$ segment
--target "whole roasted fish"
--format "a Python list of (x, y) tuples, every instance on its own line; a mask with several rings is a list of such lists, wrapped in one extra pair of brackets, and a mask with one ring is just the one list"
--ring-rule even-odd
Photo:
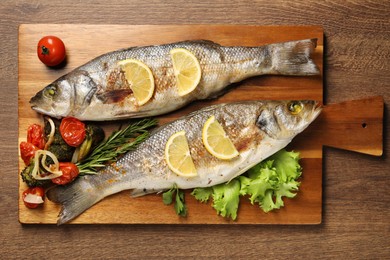
[[(102, 121), (129, 118), (135, 118), (158, 115), (173, 111), (195, 100), (211, 98), (220, 95), (226, 86), (250, 77), (267, 74), (302, 76), (319, 74), (319, 70), (310, 58), (311, 54), (316, 46), (316, 40), (304, 40), (273, 44), (259, 47), (224, 47), (210, 41), (188, 41), (156, 46), (135, 47), (116, 51), (102, 55), (61, 77), (37, 93), (30, 101), (31, 107), (38, 112), (57, 118), (72, 116), (84, 120)], [(195, 90), (184, 96), (178, 95), (170, 51), (176, 48), (183, 48), (191, 52), (199, 60), (201, 71), (201, 79)], [(155, 88), (152, 98), (145, 105), (138, 105), (123, 71), (118, 63), (126, 59), (134, 59), (140, 61), (150, 68), (154, 78)]]
[[(149, 138), (139, 145), (137, 149), (128, 153), (114, 164), (107, 167), (95, 175), (81, 176), (76, 181), (65, 187), (57, 186), (47, 192), (48, 199), (63, 205), (58, 221), (58, 225), (68, 222), (99, 201), (112, 194), (129, 189), (133, 189), (133, 196), (139, 196), (168, 189), (176, 185), (182, 189), (210, 186), (226, 182), (239, 175), (284, 147), (299, 133), (305, 129), (318, 115), (321, 109), (315, 101), (252, 101), (236, 103), (215, 105), (202, 109), (163, 126), (154, 131)], [(190, 153), (197, 171), (197, 177), (181, 177), (172, 172), (166, 162), (164, 152), (167, 141), (173, 134), (184, 130), (189, 144)], [(214, 115), (240, 154), (232, 160), (220, 160), (209, 153), (202, 142), (202, 129), (205, 121)]]

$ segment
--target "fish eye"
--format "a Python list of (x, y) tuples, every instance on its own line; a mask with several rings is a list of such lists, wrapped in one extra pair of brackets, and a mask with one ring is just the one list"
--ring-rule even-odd
[(303, 106), (301, 102), (296, 101), (292, 101), (287, 104), (288, 111), (293, 115), (296, 115), (300, 113), (302, 110)]
[(46, 87), (44, 94), (47, 96), (52, 97), (56, 94), (56, 90), (57, 90), (56, 86), (52, 84), (53, 85), (48, 85), (50, 86)]

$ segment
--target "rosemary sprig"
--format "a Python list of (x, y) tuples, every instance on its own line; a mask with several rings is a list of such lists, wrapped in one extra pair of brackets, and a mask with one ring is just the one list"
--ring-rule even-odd
[(144, 119), (128, 126), (124, 129), (115, 131), (109, 136), (107, 140), (98, 145), (89, 156), (80, 162), (76, 164), (78, 166), (80, 175), (92, 174), (96, 174), (99, 169), (105, 167), (109, 163), (113, 161), (123, 154), (134, 149), (150, 135), (148, 129), (157, 125), (157, 120), (153, 119)]

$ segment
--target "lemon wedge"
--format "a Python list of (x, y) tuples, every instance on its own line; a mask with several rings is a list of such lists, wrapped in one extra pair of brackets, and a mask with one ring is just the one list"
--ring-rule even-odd
[(187, 177), (192, 177), (197, 176), (197, 172), (190, 153), (188, 144), (187, 139), (185, 135), (185, 131), (181, 131), (172, 135), (168, 140), (166, 144), (165, 151), (165, 159), (167, 163), (169, 168), (175, 173), (180, 176)]
[(239, 153), (236, 149), (234, 145), (226, 134), (223, 128), (220, 124), (215, 118), (215, 116), (211, 116), (205, 123), (203, 127), (202, 133), (202, 137), (203, 143), (209, 153), (218, 158), (225, 160), (229, 160), (239, 155)]
[(185, 49), (181, 48), (171, 49), (170, 53), (173, 65), (174, 72), (176, 79), (178, 91), (179, 96), (183, 96), (191, 92), (196, 88), (200, 81), (201, 77), (201, 70), (199, 62), (195, 56), (189, 51)]
[(138, 105), (143, 105), (150, 100), (153, 95), (155, 86), (154, 83), (154, 78), (152, 73), (149, 67), (142, 62), (137, 60), (131, 59), (127, 59), (119, 62), (118, 63), (121, 67), (125, 74), (125, 77), (129, 84), (133, 92), (134, 96), (137, 101)]

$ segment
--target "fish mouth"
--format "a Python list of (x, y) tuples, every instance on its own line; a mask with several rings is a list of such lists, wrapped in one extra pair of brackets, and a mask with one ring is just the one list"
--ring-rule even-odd
[(323, 107), (321, 103), (316, 101), (314, 101), (312, 113), (312, 117), (311, 122), (315, 120), (319, 115), (321, 112)]
[(42, 105), (43, 95), (43, 90), (41, 90), (32, 97), (29, 102), (32, 109), (36, 111), (41, 113), (45, 113), (46, 111), (42, 108), (41, 103)]
[(30, 103), (31, 109), (41, 114), (42, 114), (55, 118), (61, 118), (59, 117), (54, 113), (52, 112), (54, 111), (49, 111), (43, 108), (38, 105), (34, 104), (33, 105), (30, 99)]
[(30, 98), (29, 102), (31, 106), (32, 107), (36, 107), (39, 102), (40, 99), (42, 99), (42, 91), (39, 91), (39, 92), (34, 95), (34, 96)]
[(56, 112), (54, 107), (52, 106), (52, 102), (47, 102), (44, 96), (43, 91), (44, 90), (41, 90), (32, 97), (31, 98), (29, 102), (31, 109), (41, 114), (49, 116), (55, 118), (60, 118)]
[(323, 108), (320, 102), (312, 100), (309, 100), (305, 102), (307, 105), (311, 106), (306, 113), (307, 117), (306, 119), (302, 121), (302, 124), (296, 129), (298, 129), (297, 133), (299, 133), (305, 130), (320, 114)]

